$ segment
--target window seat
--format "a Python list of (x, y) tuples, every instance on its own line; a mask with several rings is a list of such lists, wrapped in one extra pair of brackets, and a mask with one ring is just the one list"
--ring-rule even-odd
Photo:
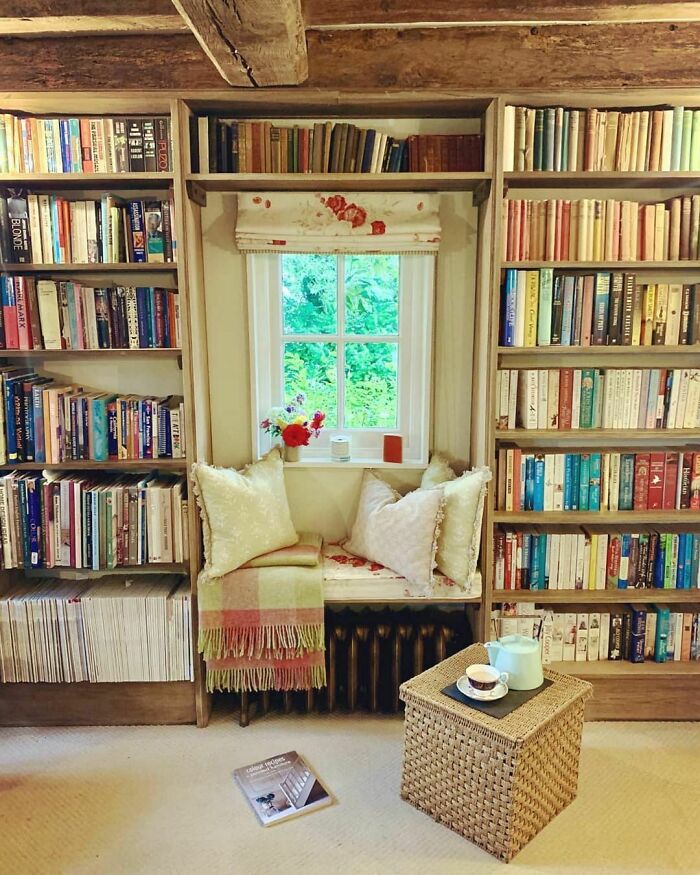
[(433, 593), (427, 596), (420, 594), (420, 590), (408, 583), (406, 579), (386, 567), (352, 555), (337, 544), (323, 544), (323, 576), (324, 600), (326, 604), (360, 604), (414, 603), (429, 604), (433, 603), (476, 603), (480, 601), (482, 583), (480, 571), (474, 573), (469, 590), (461, 590), (442, 574), (435, 572)]

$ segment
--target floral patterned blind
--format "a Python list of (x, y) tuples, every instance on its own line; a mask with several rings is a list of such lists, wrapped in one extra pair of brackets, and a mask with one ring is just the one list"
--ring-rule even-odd
[(252, 252), (272, 251), (342, 253), (386, 253), (437, 252), (440, 241), (439, 198), (438, 194), (377, 192), (331, 193), (307, 192), (246, 192), (238, 196), (238, 214), (235, 232), (237, 246), (241, 251)]

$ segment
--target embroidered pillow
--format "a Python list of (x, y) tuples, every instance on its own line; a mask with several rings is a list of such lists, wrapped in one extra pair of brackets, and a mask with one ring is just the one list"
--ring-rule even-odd
[(358, 508), (350, 538), (342, 545), (350, 553), (379, 563), (390, 568), (417, 586), (429, 588), (432, 582), (432, 574), (435, 564), (436, 539), (442, 512), (443, 499), (441, 489), (417, 490), (402, 497), (385, 482), (370, 471), (364, 472)]
[(430, 458), (430, 462), (428, 467), (423, 474), (420, 486), (421, 489), (428, 489), (455, 479), (456, 475), (446, 458), (439, 453), (433, 453)]
[(444, 497), (444, 514), (439, 537), (436, 557), (438, 569), (460, 587), (468, 588), (475, 571), (479, 554), (483, 508), (486, 491), (486, 484), (491, 478), (491, 471), (485, 467), (479, 467), (467, 472), (455, 479), (451, 479), (439, 486), (432, 486), (428, 491), (435, 489), (442, 490)]
[(192, 472), (202, 520), (205, 561), (204, 571), (207, 577), (219, 577), (238, 568), (255, 557), (297, 543), (298, 537), (291, 520), (283, 476), (283, 464), (279, 450), (273, 450), (264, 458), (241, 471), (198, 463), (193, 466)]

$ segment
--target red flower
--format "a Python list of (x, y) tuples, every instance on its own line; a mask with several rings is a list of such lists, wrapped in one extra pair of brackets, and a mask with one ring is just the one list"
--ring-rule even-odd
[(340, 220), (349, 222), (353, 228), (360, 227), (366, 222), (367, 214), (363, 208), (353, 203), (349, 203), (343, 211), (338, 214), (338, 219)]
[(309, 445), (309, 430), (300, 424), (293, 423), (286, 426), (282, 433), (282, 438), (285, 445), (293, 447)]
[(341, 195), (334, 195), (322, 200), (322, 203), (331, 210), (334, 214), (338, 215), (346, 207), (347, 203), (346, 199)]
[(325, 418), (325, 414), (317, 411), (314, 415), (309, 427), (312, 431), (316, 432), (320, 430), (323, 426)]
[(385, 233), (386, 229), (385, 223), (380, 220), (376, 220), (371, 223), (372, 235), (381, 235)]

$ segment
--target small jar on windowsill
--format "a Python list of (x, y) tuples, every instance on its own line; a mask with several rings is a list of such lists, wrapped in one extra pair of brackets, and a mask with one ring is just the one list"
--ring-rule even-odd
[(299, 462), (301, 458), (301, 446), (296, 446), (284, 445), (284, 460), (287, 462)]

